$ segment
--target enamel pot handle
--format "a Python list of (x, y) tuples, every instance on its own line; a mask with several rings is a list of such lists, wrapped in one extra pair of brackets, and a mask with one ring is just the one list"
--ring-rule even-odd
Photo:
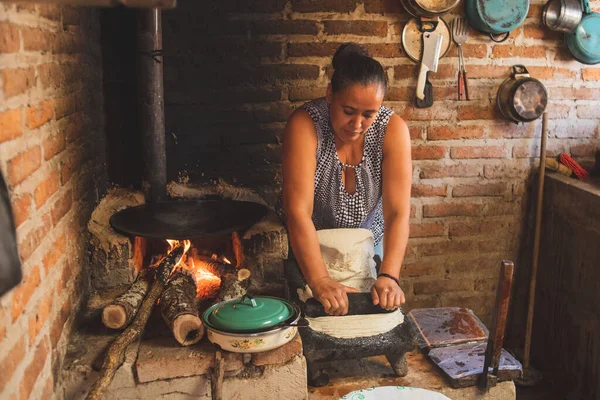
[[(497, 43), (501, 43), (507, 40), (510, 34), (510, 32), (506, 32), (506, 33), (495, 35), (492, 33), (489, 34), (491, 40)], [(499, 36), (501, 35), (504, 35), (504, 37)], [(587, 0), (583, 0), (585, 1)]]

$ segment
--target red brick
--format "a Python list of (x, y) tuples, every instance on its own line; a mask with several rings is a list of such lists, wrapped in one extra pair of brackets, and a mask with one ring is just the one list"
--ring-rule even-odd
[(51, 87), (60, 87), (66, 83), (66, 76), (64, 71), (59, 64), (53, 63), (46, 63), (36, 67), (41, 87), (45, 89)]
[(414, 297), (407, 295), (407, 303), (402, 307), (408, 311), (419, 308), (433, 308), (440, 307), (440, 296), (438, 294), (431, 296), (420, 296)]
[(452, 275), (471, 274), (475, 273), (484, 274), (490, 276), (495, 276), (499, 268), (499, 263), (496, 259), (491, 259), (487, 256), (481, 256), (477, 258), (469, 258), (462, 256), (458, 256), (454, 258), (450, 258), (445, 264), (447, 270), (447, 274)]
[(430, 146), (421, 145), (417, 146), (412, 146), (412, 159), (415, 160), (438, 159), (444, 158), (446, 154), (446, 148), (439, 146)]
[[(487, 58), (487, 46), (484, 44), (463, 44), (462, 47), (463, 53), (463, 57), (468, 58)], [(456, 46), (452, 46), (446, 55), (446, 57), (458, 57), (458, 51)], [(467, 72), (469, 78), (472, 66), (468, 66)]]
[(17, 3), (17, 11), (26, 11), (32, 13), (36, 12), (36, 4), (22, 4)]
[(409, 121), (422, 121), (443, 120), (449, 120), (452, 116), (452, 110), (446, 106), (438, 105), (437, 107), (434, 103), (433, 107), (426, 108), (422, 108), (410, 107), (406, 108), (399, 114), (404, 120)]
[(437, 127), (429, 127), (428, 129), (427, 138), (430, 140), (442, 140), (463, 139), (467, 139), (480, 138), (484, 136), (484, 128), (481, 126), (458, 126), (454, 127), (444, 126), (439, 126)]
[(483, 296), (480, 292), (474, 295), (470, 294), (466, 295), (450, 294), (443, 294), (441, 297), (441, 307), (462, 307), (470, 309), (481, 319), (484, 324), (486, 323), (485, 317), (493, 307), (494, 303), (495, 295)]
[(23, 378), (20, 383), (20, 399), (28, 399), (40, 373), (42, 371), (46, 361), (48, 352), (48, 348), (46, 341), (42, 341), (36, 348), (33, 359), (29, 366), (26, 369)]
[(292, 0), (292, 12), (349, 12), (354, 10), (357, 4), (357, 0)]
[(56, 225), (65, 214), (71, 209), (72, 201), (72, 190), (70, 189), (64, 193), (55, 203), (51, 211), (52, 219), (53, 224)]
[(51, 218), (49, 214), (42, 216), (42, 221), (37, 227), (33, 229), (20, 241), (19, 246), (19, 251), (22, 261), (25, 262), (38, 247), (42, 242), (45, 238), (49, 232), (52, 226), (52, 222)]
[(416, 295), (421, 294), (442, 293), (461, 291), (466, 291), (473, 290), (473, 282), (464, 279), (460, 280), (451, 280), (446, 279), (442, 280), (437, 280), (425, 282), (416, 282), (414, 285), (414, 292)]
[(319, 87), (311, 86), (309, 87), (290, 87), (289, 94), (289, 101), (306, 101), (325, 96), (326, 91), (326, 87)]
[(19, 30), (17, 26), (11, 23), (5, 21), (1, 21), (0, 24), (0, 53), (14, 53), (19, 51), (20, 45)]
[(597, 105), (578, 105), (577, 108), (577, 116), (582, 119), (600, 119), (600, 107)]
[(511, 71), (510, 67), (506, 66), (479, 65), (468, 65), (468, 79), (487, 78), (509, 78)]
[(14, 220), (15, 228), (20, 226), (24, 222), (26, 221), (30, 214), (31, 208), (31, 196), (28, 194), (24, 194), (19, 197), (15, 198), (11, 198), (12, 208)]
[(24, 51), (38, 51), (47, 52), (51, 51), (52, 47), (52, 43), (55, 35), (48, 31), (37, 28), (25, 28), (25, 27), (21, 29), (21, 33), (23, 40)]
[(423, 184), (412, 184), (411, 197), (431, 197), (446, 196), (447, 190), (447, 185), (436, 186)]
[(59, 282), (61, 284), (57, 284), (57, 297), (58, 295), (59, 297), (62, 292), (63, 288), (67, 287), (70, 280), (73, 275), (74, 271), (72, 267), (74, 265), (68, 261), (70, 260), (67, 260), (64, 264), (64, 265), (61, 276)]
[(427, 237), (440, 236), (444, 235), (444, 225), (441, 223), (421, 223), (417, 224), (410, 224), (410, 237)]
[(506, 150), (504, 146), (464, 146), (462, 147), (454, 147), (450, 149), (450, 154), (451, 158), (456, 159), (465, 159), (488, 158), (506, 158)]
[(490, 105), (488, 106), (462, 106), (458, 108), (458, 120), (477, 120), (486, 119), (488, 120), (495, 119), (494, 108)]
[(410, 139), (413, 140), (421, 139), (422, 137), (423, 132), (423, 128), (421, 127), (409, 127), (409, 131)]
[(71, 153), (71, 156), (66, 159), (61, 166), (61, 185), (65, 185), (71, 178), (77, 169), (81, 166), (82, 162), (81, 158), (83, 157), (81, 153), (82, 149), (77, 149), (77, 151)]
[[(57, 314), (52, 324), (50, 331), (50, 337), (51, 345), (52, 349), (56, 349), (57, 344), (60, 339), (62, 335), (65, 322), (67, 321), (71, 313), (72, 303), (68, 298), (63, 304), (60, 310)], [(65, 286), (67, 281), (63, 281)]]
[[(513, 158), (524, 158), (539, 157), (540, 149), (539, 145), (534, 145), (533, 147), (529, 146), (517, 146), (513, 147)], [(561, 153), (566, 152), (566, 146), (561, 143), (557, 144), (548, 145), (546, 149), (546, 156), (551, 157), (557, 156)]]
[(378, 13), (382, 14), (395, 13), (406, 13), (400, 2), (395, 0), (364, 0), (364, 4), (365, 12), (370, 13)]
[(14, 372), (23, 360), (25, 356), (26, 352), (26, 346), (25, 337), (22, 335), (18, 342), (13, 346), (5, 357), (1, 362), (0, 365), (2, 365), (2, 372), (0, 375), (0, 393), (3, 393), (6, 386), (13, 376)]
[(64, 117), (76, 112), (78, 107), (76, 97), (73, 95), (60, 98), (54, 100), (54, 105), (55, 119), (58, 120)]
[(443, 203), (439, 204), (427, 204), (423, 206), (423, 217), (438, 217), (461, 216), (474, 216), (480, 214), (483, 207), (481, 204), (476, 204), (468, 203), (464, 204)]
[(8, 111), (0, 112), (0, 143), (13, 139), (22, 135), (22, 128), (21, 109), (14, 109)]
[(567, 79), (571, 80), (576, 78), (576, 70), (573, 70), (565, 68), (546, 67), (536, 66), (528, 66), (527, 69), (531, 76), (537, 79), (542, 80), (560, 80)]
[(14, 323), (22, 313), (33, 293), (40, 283), (40, 274), (38, 266), (34, 266), (27, 274), (21, 283), (17, 287), (14, 292), (12, 299), (11, 314)]
[(434, 86), (433, 89), (433, 95), (434, 99), (439, 100), (457, 100), (457, 91), (456, 87), (446, 86)]
[(497, 285), (498, 279), (494, 278), (490, 278), (488, 279), (477, 279), (475, 282), (475, 291), (486, 292), (495, 293)]
[(488, 165), (484, 166), (484, 174), (485, 178), (492, 179), (519, 178), (522, 178), (528, 174), (531, 170), (531, 167), (523, 165), (499, 164), (501, 165)]
[(511, 122), (504, 122), (488, 126), (490, 138), (530, 138), (534, 137), (536, 127), (536, 123), (522, 124), (515, 124)]
[(516, 57), (533, 59), (537, 58), (540, 59), (544, 59), (546, 56), (546, 50), (544, 46), (527, 46), (505, 45), (495, 45), (492, 50), (492, 58), (509, 58)]
[(351, 21), (336, 20), (332, 21), (324, 21), (324, 30), (325, 34), (334, 35), (347, 34), (365, 36), (376, 36), (383, 37), (387, 36), (388, 26), (386, 21), (367, 21), (353, 20)]
[(598, 132), (598, 124), (596, 120), (575, 119), (575, 120), (554, 121), (554, 134), (556, 138), (575, 138), (579, 139), (584, 138), (590, 138), (596, 136)]
[(49, 137), (43, 141), (44, 159), (48, 160), (64, 150), (66, 145), (65, 138), (64, 134), (60, 132), (56, 134)]
[(46, 276), (52, 267), (57, 263), (60, 258), (64, 253), (66, 248), (66, 238), (64, 234), (57, 238), (56, 240), (50, 248), (46, 255), (43, 258), (43, 264)]
[(60, 5), (56, 4), (40, 4), (39, 7), (39, 12), (42, 17), (57, 21), (59, 21), (61, 17), (61, 9)]
[(469, 241), (464, 241), (460, 242), (451, 240), (444, 240), (446, 241), (438, 242), (420, 243), (417, 250), (420, 257), (437, 256), (443, 255), (446, 256), (450, 254), (456, 254), (471, 253), (475, 247), (474, 243)]
[(40, 167), (41, 163), (41, 150), (40, 146), (36, 146), (21, 153), (8, 161), (8, 179), (12, 185), (16, 185), (22, 182)]
[(439, 275), (442, 271), (441, 264), (435, 263), (409, 263), (402, 266), (400, 274), (402, 277), (421, 276), (426, 276)]
[(37, 187), (34, 192), (34, 196), (37, 210), (47, 201), (47, 199), (51, 196), (58, 190), (59, 184), (59, 179), (58, 174), (55, 170), (44, 180)]
[(372, 57), (379, 58), (394, 58), (403, 57), (404, 53), (401, 46), (391, 43), (370, 43), (365, 45), (369, 53)]
[(44, 297), (40, 302), (34, 315), (30, 316), (29, 321), (29, 345), (33, 346), (36, 341), (37, 337), (44, 325), (50, 313), (52, 306), (54, 296), (54, 292), (51, 290), (49, 294)]
[(543, 28), (538, 25), (525, 25), (520, 28), (523, 33), (525, 38), (539, 39), (556, 41), (562, 38), (562, 33)]
[(531, 4), (529, 7), (529, 12), (528, 10), (527, 18), (533, 18), (537, 20), (540, 20), (542, 16), (542, 10), (544, 6), (543, 4)]
[(549, 97), (555, 100), (570, 100), (574, 99), (585, 100), (593, 100), (597, 98), (597, 93), (598, 89), (590, 88), (584, 88), (562, 87), (553, 87), (551, 88), (546, 88), (549, 92)]
[(447, 79), (451, 78), (455, 79), (457, 73), (454, 68), (454, 64), (439, 64), (436, 72), (428, 74), (429, 81), (434, 81)]
[(467, 164), (456, 164), (452, 165), (433, 165), (421, 167), (420, 178), (423, 179), (441, 178), (450, 177), (473, 177), (481, 175), (481, 169), (479, 166)]
[(416, 207), (413, 205), (411, 205), (410, 210), (410, 218), (415, 218), (416, 214)]
[[(251, 29), (252, 33), (257, 34), (278, 34), (282, 35), (293, 34), (299, 34), (316, 35), (319, 31), (316, 21), (308, 20), (262, 20), (252, 24)], [(241, 21), (235, 21), (238, 23)]]
[(311, 57), (315, 56), (319, 57), (332, 57), (337, 49), (342, 43), (328, 43), (310, 42), (305, 43), (288, 43), (288, 57)]
[(34, 129), (39, 127), (52, 119), (53, 115), (53, 102), (50, 100), (45, 100), (32, 107), (26, 108), (26, 121), (27, 125), (30, 129)]
[(410, 87), (389, 87), (386, 96), (386, 100), (393, 101), (410, 101), (414, 98), (415, 94), (415, 89)]
[(8, 98), (24, 93), (29, 89), (35, 85), (35, 78), (34, 69), (32, 68), (26, 68), (6, 69), (2, 71), (3, 88), (5, 97)]
[(582, 79), (585, 81), (596, 81), (600, 80), (600, 69), (596, 68), (583, 68), (582, 71)]
[(405, 64), (401, 65), (396, 65), (394, 68), (394, 77), (396, 80), (409, 79), (415, 79), (418, 75), (419, 67), (414, 64)]
[(459, 185), (454, 187), (452, 191), (452, 196), (455, 197), (484, 196), (501, 196), (505, 194), (507, 190), (507, 187), (505, 183), (493, 183), (491, 184), (487, 184)]
[(284, 7), (289, 2), (286, 0), (276, 0), (267, 2), (260, 0), (237, 0), (224, 2), (219, 4), (219, 11), (224, 11), (241, 13), (241, 12), (264, 13), (271, 13), (282, 12)]

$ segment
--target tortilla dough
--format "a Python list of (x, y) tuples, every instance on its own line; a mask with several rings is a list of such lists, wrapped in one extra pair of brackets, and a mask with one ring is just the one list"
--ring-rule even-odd
[(404, 314), (398, 309), (390, 313), (341, 316), (329, 316), (313, 318), (306, 317), (312, 330), (334, 337), (342, 339), (348, 339), (364, 337), (368, 337), (385, 333), (395, 328), (404, 322)]

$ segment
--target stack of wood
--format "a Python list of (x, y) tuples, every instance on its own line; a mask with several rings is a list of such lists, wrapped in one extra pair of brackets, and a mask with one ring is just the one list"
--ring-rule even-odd
[[(125, 329), (114, 341), (109, 348), (102, 367), (100, 376), (88, 394), (87, 399), (99, 399), (109, 386), (119, 366), (123, 363), (125, 350), (131, 343), (140, 338), (155, 305), (159, 301), (161, 315), (177, 341), (183, 346), (193, 345), (202, 339), (205, 329), (199, 316), (198, 306), (200, 301), (205, 299), (197, 297), (197, 283), (185, 265), (175, 268), (180, 264), (185, 253), (184, 243), (177, 244), (154, 268), (146, 268), (139, 274), (137, 279), (127, 292), (119, 297), (102, 311), (102, 320), (105, 326), (114, 329)], [(217, 263), (213, 266), (221, 278), (222, 282), (216, 301), (228, 300), (245, 294), (249, 283), (250, 271), (246, 269), (238, 269), (230, 265)]]

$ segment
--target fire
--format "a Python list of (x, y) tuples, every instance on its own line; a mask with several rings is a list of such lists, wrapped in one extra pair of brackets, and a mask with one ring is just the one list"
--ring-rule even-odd
[[(221, 278), (215, 273), (219, 262), (225, 262), (231, 264), (224, 256), (218, 257), (215, 253), (209, 260), (201, 258), (194, 249), (190, 250), (191, 244), (191, 240), (184, 240), (184, 256), (177, 265), (178, 267), (188, 271), (195, 281), (197, 289), (197, 298), (208, 298), (217, 296), (221, 282)], [(170, 247), (170, 252), (181, 241), (168, 239), (167, 241)]]

